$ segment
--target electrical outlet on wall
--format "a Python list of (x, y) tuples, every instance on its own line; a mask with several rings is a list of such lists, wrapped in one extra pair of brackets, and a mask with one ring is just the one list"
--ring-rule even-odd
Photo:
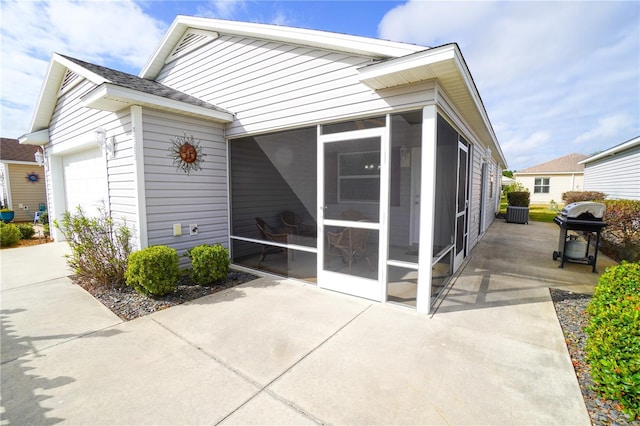
[(190, 224), (189, 227), (190, 231), (190, 235), (197, 235), (198, 233), (198, 225), (196, 224)]

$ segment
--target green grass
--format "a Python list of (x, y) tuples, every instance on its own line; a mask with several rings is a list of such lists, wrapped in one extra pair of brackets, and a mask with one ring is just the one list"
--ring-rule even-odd
[[(556, 215), (558, 211), (550, 209), (548, 204), (533, 204), (529, 206), (529, 218), (531, 221), (548, 222), (552, 222)], [(501, 200), (501, 205), (500, 212), (506, 214), (507, 200), (503, 197)], [(561, 206), (557, 207), (561, 209)]]

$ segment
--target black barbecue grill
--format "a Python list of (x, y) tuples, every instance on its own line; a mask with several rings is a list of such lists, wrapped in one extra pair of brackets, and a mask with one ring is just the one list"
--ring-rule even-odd
[[(592, 271), (596, 273), (596, 264), (601, 230), (608, 225), (603, 220), (605, 209), (605, 204), (594, 202), (576, 202), (571, 203), (564, 207), (560, 213), (554, 218), (554, 222), (559, 225), (560, 231), (558, 247), (558, 251), (553, 251), (553, 259), (557, 260), (560, 256), (561, 260), (560, 268), (564, 268), (564, 262), (567, 261), (587, 264), (592, 266)], [(590, 248), (595, 233), (595, 246), (592, 254), (590, 254)], [(578, 233), (581, 233), (584, 238), (583, 240)]]

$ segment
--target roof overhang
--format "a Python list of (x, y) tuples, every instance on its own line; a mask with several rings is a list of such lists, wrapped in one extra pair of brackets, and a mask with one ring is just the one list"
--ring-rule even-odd
[(54, 53), (52, 57), (36, 107), (33, 119), (30, 128), (31, 133), (47, 128), (57, 103), (57, 95), (61, 84), (67, 69), (73, 71), (97, 85), (102, 83), (106, 80), (98, 75), (59, 55)]
[(26, 134), (18, 138), (20, 144), (31, 145), (36, 145), (40, 146), (45, 145), (49, 143), (49, 128)]
[(636, 146), (640, 146), (640, 136), (637, 137), (604, 151), (579, 162), (578, 164), (584, 164), (599, 160), (606, 157), (613, 156), (621, 152)]
[(439, 85), (455, 105), (457, 109), (481, 139), (485, 141), (490, 141), (492, 148), (499, 154), (502, 164), (506, 167), (506, 160), (498, 142), (480, 96), (466, 64), (456, 43), (425, 50), (401, 57), (366, 66), (358, 70), (360, 81), (375, 90), (379, 90), (431, 80), (437, 80)]
[(227, 112), (201, 106), (193, 105), (159, 96), (150, 94), (108, 83), (103, 83), (80, 99), (85, 107), (114, 112), (135, 105), (145, 106), (153, 108), (212, 120), (224, 123), (228, 123), (233, 121), (233, 114)]
[(178, 15), (172, 24), (167, 33), (139, 75), (140, 77), (155, 80), (175, 46), (189, 28), (215, 32), (224, 35), (229, 35), (262, 39), (307, 46), (378, 58), (389, 58), (402, 56), (426, 49), (422, 46), (330, 32), (265, 24), (261, 24)]

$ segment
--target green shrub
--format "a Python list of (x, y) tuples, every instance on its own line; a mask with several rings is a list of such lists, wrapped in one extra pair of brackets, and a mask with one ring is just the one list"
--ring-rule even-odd
[(35, 230), (32, 224), (17, 224), (17, 226), (19, 230), (21, 235), (21, 239), (30, 239), (35, 234)]
[(507, 197), (509, 206), (528, 207), (530, 202), (530, 195), (528, 191), (515, 191), (507, 193)]
[(567, 204), (582, 201), (593, 201), (602, 200), (606, 198), (607, 194), (601, 192), (593, 191), (569, 191), (562, 194), (563, 201)]
[(625, 260), (633, 262), (640, 260), (640, 200), (600, 200), (607, 206), (603, 220), (609, 225), (602, 230), (603, 246), (609, 254), (619, 260)]
[(591, 375), (598, 391), (605, 397), (619, 401), (624, 411), (634, 417), (640, 418), (640, 263), (623, 262), (619, 265), (608, 268), (600, 278), (592, 300), (587, 307), (587, 311), (591, 316), (589, 323), (585, 330), (588, 336), (585, 350), (591, 369)]
[(8, 224), (4, 222), (0, 221), (0, 247), (9, 247), (15, 245), (20, 240), (21, 236), (20, 230), (18, 228), (15, 224)]
[(131, 232), (126, 225), (126, 221), (119, 226), (107, 213), (104, 208), (99, 208), (99, 217), (88, 217), (79, 205), (76, 214), (72, 215), (69, 211), (65, 212), (61, 222), (54, 221), (54, 225), (60, 230), (66, 239), (71, 249), (71, 254), (66, 256), (68, 265), (73, 269), (78, 276), (105, 287), (118, 287), (124, 285), (125, 281), (124, 275), (127, 268), (127, 259), (132, 250), (131, 241)]
[(175, 249), (165, 246), (152, 246), (130, 254), (128, 261), (128, 267), (125, 274), (127, 285), (132, 286), (139, 293), (144, 295), (161, 296), (170, 293), (176, 288), (180, 275), (179, 266), (179, 257)]
[(229, 255), (229, 251), (220, 244), (210, 245), (205, 244), (192, 248), (185, 253), (191, 260), (192, 267), (191, 274), (193, 281), (200, 285), (204, 285), (227, 278), (230, 262)]
[(510, 193), (515, 192), (526, 192), (527, 190), (522, 184), (522, 183), (516, 181), (508, 185), (505, 185), (503, 189), (503, 193), (505, 197)]

